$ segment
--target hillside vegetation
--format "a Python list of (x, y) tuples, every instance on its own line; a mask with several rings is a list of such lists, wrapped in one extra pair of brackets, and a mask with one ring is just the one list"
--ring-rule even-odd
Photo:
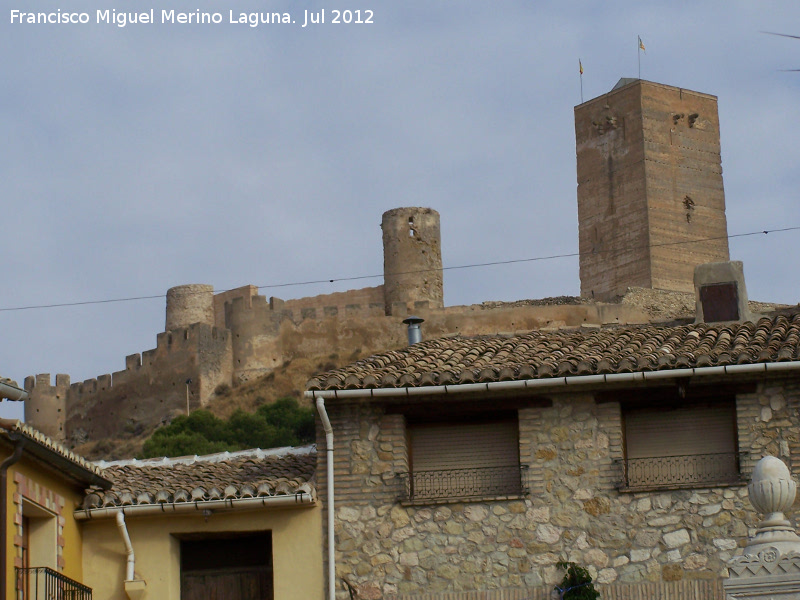
[(254, 414), (238, 409), (227, 419), (221, 419), (207, 410), (198, 410), (188, 415), (177, 416), (169, 425), (157, 429), (144, 444), (140, 458), (210, 454), (225, 451), (235, 451), (254, 448), (268, 448), (303, 445), (314, 441), (315, 435), (314, 415), (311, 407), (301, 407), (294, 398), (283, 398), (273, 403), (260, 406)]
[[(220, 385), (208, 404), (202, 411), (222, 421), (230, 420), (238, 413), (245, 413), (236, 417), (235, 423), (247, 422), (246, 416), (257, 415), (260, 410), (287, 398), (294, 399), (298, 407), (313, 412), (311, 405), (302, 397), (306, 382), (317, 373), (329, 370), (361, 358), (361, 349), (356, 349), (352, 354), (341, 359), (335, 354), (310, 358), (302, 358), (287, 362), (269, 374), (234, 387)], [(185, 412), (176, 411), (160, 428), (148, 431), (123, 431), (115, 438), (87, 442), (73, 449), (90, 460), (115, 460), (145, 456), (144, 445), (149, 439), (178, 421), (177, 427), (200, 427), (199, 421), (209, 418), (202, 415), (190, 425), (179, 424), (186, 420)], [(173, 440), (174, 446), (163, 445), (161, 454), (153, 445), (147, 456), (178, 455), (208, 453), (235, 448), (210, 443), (204, 447), (201, 440), (197, 451), (193, 450), (194, 446), (184, 445), (188, 437), (194, 437), (189, 429), (185, 429), (179, 440)], [(244, 437), (241, 446), (269, 448), (266, 440), (251, 446), (252, 438)], [(286, 445), (279, 436), (273, 439), (277, 446)], [(302, 444), (314, 442), (301, 437), (297, 443)]]

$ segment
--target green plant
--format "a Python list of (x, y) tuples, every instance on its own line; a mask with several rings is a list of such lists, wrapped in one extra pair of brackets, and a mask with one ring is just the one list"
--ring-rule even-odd
[(559, 585), (555, 588), (558, 592), (562, 600), (596, 600), (601, 596), (594, 588), (591, 576), (585, 568), (579, 566), (573, 562), (560, 561), (557, 566), (566, 570), (564, 577)]
[(309, 407), (301, 407), (294, 398), (282, 398), (271, 404), (263, 404), (253, 414), (238, 410), (227, 420), (220, 419), (208, 411), (200, 409), (187, 416), (183, 415), (175, 417), (170, 424), (156, 430), (143, 446), (141, 457), (175, 456), (212, 453), (257, 448), (270, 448), (284, 446), (295, 446), (313, 442), (315, 438), (314, 411)]

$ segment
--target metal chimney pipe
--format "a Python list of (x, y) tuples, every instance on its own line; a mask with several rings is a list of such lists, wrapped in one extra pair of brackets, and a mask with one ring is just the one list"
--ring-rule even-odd
[(422, 334), (420, 324), (424, 322), (423, 318), (415, 316), (410, 316), (403, 320), (403, 323), (408, 325), (408, 339), (409, 345), (413, 345), (422, 341)]

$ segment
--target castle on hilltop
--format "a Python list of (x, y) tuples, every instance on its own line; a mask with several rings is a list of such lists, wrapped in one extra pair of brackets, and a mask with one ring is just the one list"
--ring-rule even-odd
[(267, 374), (294, 359), (339, 356), (349, 360), (406, 344), (406, 329), (401, 320), (411, 315), (423, 317), (426, 338), (646, 322), (649, 316), (640, 308), (610, 301), (632, 287), (691, 292), (695, 265), (729, 260), (716, 97), (647, 81), (622, 79), (609, 93), (575, 107), (581, 295), (592, 301), (563, 304), (542, 302), (498, 303), (447, 307), (444, 303), (439, 213), (429, 208), (397, 208), (383, 214), (384, 285), (293, 300), (262, 297), (252, 284), (215, 294), (212, 285), (190, 284), (167, 291), (165, 331), (157, 334), (156, 348), (126, 357), (123, 371), (72, 384), (68, 375), (40, 374), (26, 378), (25, 421), (49, 436), (73, 444), (113, 437), (127, 428), (151, 429), (172, 414), (205, 406), (221, 386), (234, 386)]

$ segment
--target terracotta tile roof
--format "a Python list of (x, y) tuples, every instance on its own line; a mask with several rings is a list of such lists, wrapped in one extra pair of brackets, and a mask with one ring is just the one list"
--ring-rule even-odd
[(255, 450), (190, 457), (116, 461), (108, 463), (99, 462), (104, 476), (113, 482), (113, 488), (106, 492), (91, 490), (84, 499), (82, 509), (123, 506), (189, 502), (224, 499), (236, 499), (256, 497), (288, 496), (303, 492), (315, 497), (315, 481), (316, 451), (313, 446), (298, 448), (283, 448), (271, 450)]
[(361, 360), (349, 366), (313, 377), (307, 384), (308, 390), (334, 390), (431, 386), (634, 372), (800, 360), (800, 313), (761, 319), (757, 322), (671, 326), (645, 325), (545, 332), (535, 331), (524, 335), (465, 338), (455, 337), (428, 341)]
[(70, 475), (74, 479), (87, 484), (100, 485), (108, 485), (107, 481), (103, 479), (103, 474), (100, 468), (70, 450), (46, 435), (18, 420), (0, 419), (0, 435), (11, 443), (20, 437), (26, 439), (24, 451), (41, 461), (59, 469), (66, 475)]

